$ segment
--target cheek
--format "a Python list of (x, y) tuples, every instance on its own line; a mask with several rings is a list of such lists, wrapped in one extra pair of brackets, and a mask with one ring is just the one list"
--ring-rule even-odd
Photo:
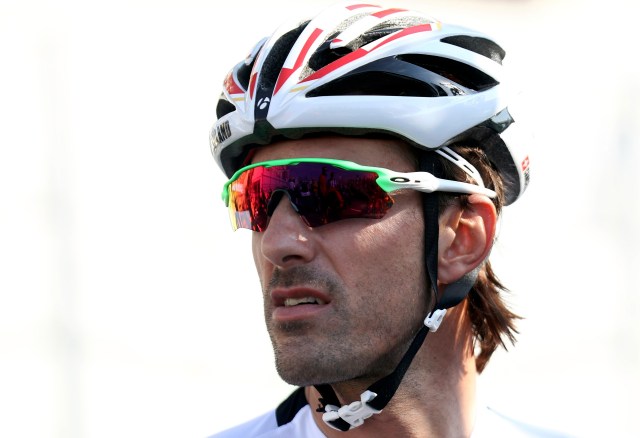
[(264, 283), (263, 276), (263, 270), (262, 266), (263, 262), (263, 259), (261, 255), (261, 240), (262, 236), (261, 233), (256, 232), (252, 232), (252, 237), (251, 242), (253, 259), (254, 263), (261, 285), (265, 284)]
[(366, 288), (369, 299), (379, 301), (386, 301), (390, 306), (394, 296), (408, 298), (411, 305), (418, 305), (418, 300), (427, 302), (424, 296), (426, 280), (424, 257), (424, 226), (420, 210), (411, 209), (398, 212), (372, 224), (354, 231), (349, 242), (350, 248), (345, 248), (344, 252), (340, 253), (343, 259), (340, 263), (342, 270), (341, 277), (350, 283), (349, 287), (357, 289)]
[(363, 229), (358, 235), (356, 242), (357, 247), (364, 253), (370, 254), (372, 258), (376, 258), (384, 265), (399, 267), (407, 266), (413, 268), (423, 265), (424, 229), (424, 224), (421, 211), (415, 207), (398, 211), (388, 215), (381, 220)]

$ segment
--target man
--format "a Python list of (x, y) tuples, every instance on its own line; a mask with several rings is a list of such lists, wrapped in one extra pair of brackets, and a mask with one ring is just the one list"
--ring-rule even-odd
[[(223, 437), (331, 437), (346, 436), (418, 437), (509, 436), (536, 432), (475, 406), (475, 381), (496, 348), (514, 340), (516, 315), (505, 306), (499, 293), (503, 290), (488, 261), (501, 208), (519, 199), (529, 180), (529, 160), (519, 144), (507, 141), (515, 127), (507, 106), (502, 59), (506, 53), (486, 35), (440, 22), (418, 12), (354, 3), (340, 3), (296, 27), (282, 27), (263, 41), (226, 76), (210, 141), (216, 161), (230, 179), (222, 191), (234, 227), (253, 230), (253, 256), (262, 285), (266, 325), (272, 341), (278, 373), (286, 382), (301, 387), (272, 412), (219, 435)], [(320, 176), (330, 174), (342, 201), (327, 215), (328, 195)], [(304, 204), (287, 183), (292, 178), (313, 188), (313, 196)]]

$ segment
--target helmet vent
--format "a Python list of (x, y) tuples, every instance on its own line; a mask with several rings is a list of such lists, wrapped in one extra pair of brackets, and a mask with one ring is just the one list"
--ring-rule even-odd
[(255, 57), (254, 60), (248, 65), (243, 62), (236, 70), (236, 75), (239, 85), (245, 90), (247, 90), (249, 86), (251, 72), (255, 63)]
[(353, 52), (370, 43), (378, 40), (403, 29), (432, 22), (422, 17), (417, 17), (411, 16), (393, 19), (388, 20), (375, 26), (364, 32), (344, 46), (337, 49), (330, 49), (330, 45), (334, 38), (338, 37), (342, 31), (355, 21), (370, 15), (368, 14), (362, 14), (351, 18), (341, 23), (327, 40), (321, 45), (318, 48), (310, 58), (308, 63), (301, 75), (301, 79), (305, 78), (326, 66), (348, 54)]
[(330, 49), (330, 43), (346, 29), (355, 22), (369, 16), (369, 14), (360, 14), (343, 21), (327, 39), (320, 45), (309, 59), (308, 63), (301, 75), (302, 79), (306, 77), (346, 55), (373, 41), (381, 38), (398, 29), (391, 29), (385, 30), (380, 28), (380, 24), (373, 29), (360, 35), (343, 47), (336, 49)]
[(465, 88), (477, 91), (482, 91), (493, 87), (499, 83), (490, 76), (476, 68), (464, 63), (454, 60), (437, 56), (415, 54), (399, 55), (399, 59), (423, 68), (429, 71), (437, 74)]
[(258, 87), (263, 90), (272, 90), (275, 86), (278, 76), (291, 49), (302, 32), (310, 21), (305, 21), (297, 27), (284, 34), (276, 41), (264, 63), (261, 69), (261, 73), (259, 77)]
[(219, 119), (228, 114), (236, 110), (235, 105), (226, 100), (226, 99), (223, 93), (218, 101), (216, 109), (216, 115), (218, 119)]
[(506, 53), (501, 47), (494, 42), (486, 38), (463, 35), (444, 37), (441, 42), (453, 45), (469, 50), (484, 56), (500, 64), (501, 65)]
[(335, 80), (316, 89), (309, 92), (306, 97), (339, 96), (355, 95), (382, 96), (400, 96), (429, 97), (444, 96), (448, 95), (441, 89), (438, 89), (431, 84), (414, 78), (400, 76), (392, 73), (381, 71), (367, 71), (359, 73), (355, 73)]

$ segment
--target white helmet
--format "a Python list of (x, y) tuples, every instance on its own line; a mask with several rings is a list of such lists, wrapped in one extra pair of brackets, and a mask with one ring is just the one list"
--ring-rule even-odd
[(506, 131), (513, 121), (507, 109), (506, 77), (502, 64), (505, 51), (486, 35), (461, 27), (442, 23), (419, 12), (400, 9), (385, 9), (375, 5), (342, 3), (328, 9), (311, 20), (295, 26), (282, 26), (270, 37), (259, 42), (246, 59), (235, 66), (227, 75), (217, 107), (217, 120), (210, 134), (211, 148), (217, 162), (228, 177), (242, 166), (250, 150), (278, 139), (296, 139), (308, 134), (325, 133), (360, 135), (379, 133), (396, 136), (419, 148), (434, 150), (465, 139), (482, 147), (502, 177), (505, 185), (505, 205), (514, 202), (525, 190), (529, 177), (529, 159), (521, 144), (506, 141), (514, 127)]

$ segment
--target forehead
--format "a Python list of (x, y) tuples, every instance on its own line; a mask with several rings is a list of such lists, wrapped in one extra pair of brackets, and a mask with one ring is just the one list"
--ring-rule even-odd
[(316, 137), (295, 140), (288, 140), (276, 142), (258, 149), (253, 156), (252, 163), (276, 159), (309, 157), (320, 158), (331, 158), (351, 161), (364, 165), (389, 168), (398, 171), (416, 171), (416, 161), (410, 146), (399, 140), (391, 138), (369, 138), (334, 136)]

